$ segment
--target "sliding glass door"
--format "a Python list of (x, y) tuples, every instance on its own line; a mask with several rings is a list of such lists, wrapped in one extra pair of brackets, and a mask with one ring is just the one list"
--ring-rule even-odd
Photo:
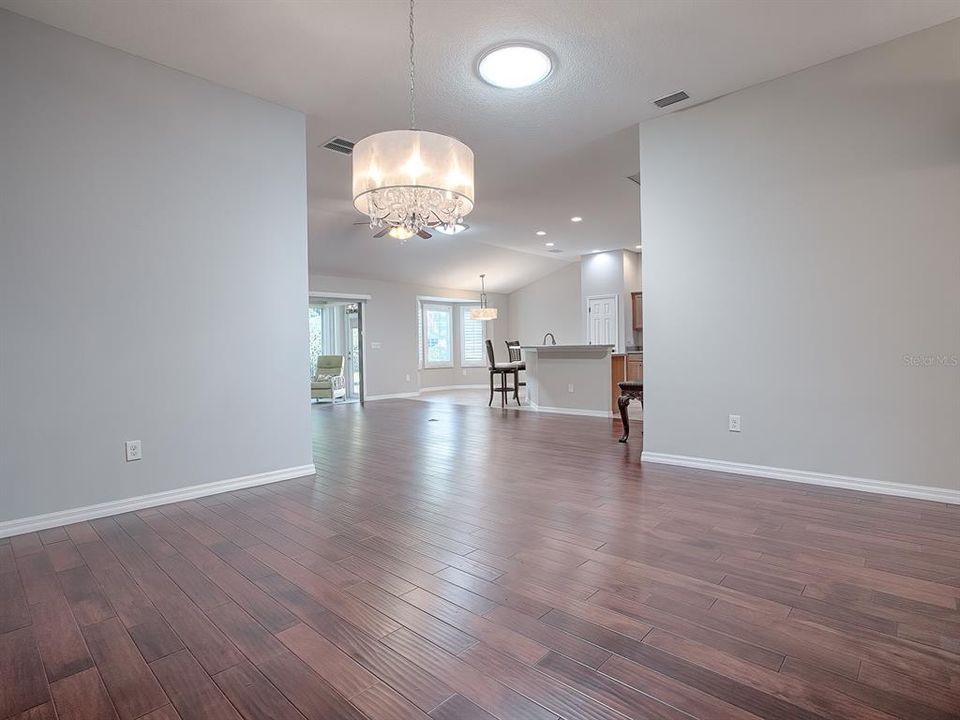
[[(363, 397), (363, 303), (312, 298), (308, 307), (311, 396), (314, 400), (335, 402), (344, 401), (361, 401)], [(324, 388), (317, 386), (328, 382), (342, 389), (336, 392), (323, 392)], [(331, 375), (340, 378), (336, 383), (330, 380)]]
[(362, 400), (362, 364), (363, 360), (362, 353), (362, 303), (354, 303), (345, 306), (345, 320), (347, 355), (346, 362), (347, 397), (351, 399)]

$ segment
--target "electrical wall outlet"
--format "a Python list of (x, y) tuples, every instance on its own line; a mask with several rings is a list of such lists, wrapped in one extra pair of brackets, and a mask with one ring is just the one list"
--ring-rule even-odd
[(728, 419), (728, 428), (730, 432), (741, 432), (741, 416), (737, 415), (731, 414)]
[(410, 374), (406, 374), (405, 377), (406, 382), (410, 382), (411, 380), (411, 376)]
[(574, 386), (571, 382), (571, 384), (568, 384), (568, 393), (574, 393)]
[(381, 349), (382, 345), (381, 342), (371, 342), (371, 349)]
[(127, 462), (136, 461), (142, 459), (142, 454), (141, 441), (138, 440), (125, 441), (125, 458)]
[(463, 376), (467, 376), (467, 371), (466, 369), (462, 369), (462, 374)]

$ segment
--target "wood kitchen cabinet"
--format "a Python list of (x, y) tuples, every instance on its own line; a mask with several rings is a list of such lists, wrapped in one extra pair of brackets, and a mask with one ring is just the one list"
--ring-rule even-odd
[(617, 399), (620, 393), (618, 382), (625, 381), (643, 382), (643, 352), (629, 352), (625, 354), (617, 353), (611, 355), (611, 409), (615, 410), (617, 406)]
[(637, 331), (642, 330), (643, 326), (642, 303), (642, 292), (631, 292), (633, 330)]
[(619, 390), (618, 383), (626, 379), (626, 356), (621, 353), (615, 353), (611, 355), (611, 410), (616, 412), (617, 406), (617, 399), (619, 395)]
[(625, 373), (627, 381), (636, 382), (643, 382), (643, 357), (642, 353), (627, 353), (625, 361)]

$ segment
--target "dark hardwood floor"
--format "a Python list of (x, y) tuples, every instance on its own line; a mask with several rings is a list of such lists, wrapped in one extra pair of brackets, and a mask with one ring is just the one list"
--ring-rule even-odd
[(596, 419), (399, 400), (313, 409), (318, 475), (0, 540), (0, 718), (184, 718), (523, 720), (626, 718), (947, 718), (960, 716), (960, 507), (638, 463), (640, 427), (626, 445), (618, 444), (619, 423)]

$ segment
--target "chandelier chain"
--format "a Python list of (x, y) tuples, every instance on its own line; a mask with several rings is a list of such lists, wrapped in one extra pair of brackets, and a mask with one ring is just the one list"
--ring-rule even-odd
[(409, 53), (410, 68), (409, 72), (410, 80), (410, 129), (412, 130), (416, 128), (415, 117), (415, 62), (414, 51), (415, 43), (414, 20), (414, 10), (415, 0), (410, 0), (409, 23), (410, 55)]

